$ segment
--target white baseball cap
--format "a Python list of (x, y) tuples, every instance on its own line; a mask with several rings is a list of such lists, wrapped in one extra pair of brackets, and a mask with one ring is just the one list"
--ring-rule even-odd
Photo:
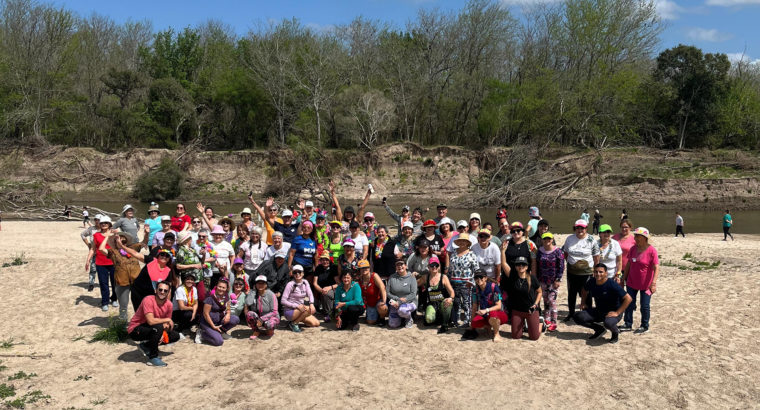
[(311, 201), (306, 201), (305, 203), (305, 207), (314, 207), (314, 203)]
[(402, 227), (402, 229), (405, 228), (414, 228), (414, 224), (410, 221), (405, 221)]
[(288, 210), (290, 209), (284, 209), (282, 213), (282, 217), (292, 217), (293, 215), (292, 211)]
[(292, 267), (292, 271), (298, 271), (303, 272), (304, 270), (304, 268), (300, 265), (295, 265)]

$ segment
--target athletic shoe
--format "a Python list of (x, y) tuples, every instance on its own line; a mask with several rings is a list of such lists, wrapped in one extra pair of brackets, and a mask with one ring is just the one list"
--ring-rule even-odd
[(161, 367), (165, 367), (168, 365), (167, 364), (157, 357), (151, 359), (146, 363), (151, 366)]
[(119, 305), (118, 301), (113, 301), (112, 304), (113, 307), (119, 307)]
[(446, 326), (442, 326), (438, 329), (437, 333), (439, 334), (446, 333), (448, 329)]
[(412, 328), (414, 326), (414, 322), (412, 318), (408, 318), (405, 325), (405, 328)]
[(387, 324), (387, 322), (385, 318), (380, 318), (376, 323), (377, 326), (380, 327), (385, 327)]
[(222, 333), (221, 335), (224, 340), (227, 340), (231, 338), (231, 337), (228, 333), (224, 332), (226, 333)]
[(138, 345), (139, 350), (140, 350), (145, 357), (148, 357), (149, 353), (149, 350), (146, 344), (146, 342), (140, 342)]
[(568, 314), (568, 316), (563, 319), (563, 322), (568, 322), (573, 319), (572, 315)]
[(179, 335), (179, 341), (182, 341), (186, 339), (186, 338), (184, 334), (180, 332)]
[(633, 333), (638, 334), (642, 334), (647, 333), (649, 329), (646, 327), (641, 326)]
[(299, 325), (292, 322), (291, 321), (288, 325), (291, 331), (297, 333), (301, 332)]
[(588, 338), (589, 340), (593, 340), (596, 339), (606, 333), (608, 331), (605, 329), (600, 329), (602, 330), (597, 330), (593, 335)]
[(93, 284), (89, 284), (88, 287), (88, 292), (89, 292), (93, 291), (94, 287), (94, 285)]
[(547, 327), (545, 321), (543, 317), (540, 317), (539, 319), (541, 326), (541, 333), (546, 332)]
[(357, 323), (352, 329), (352, 331), (359, 331), (360, 327), (361, 326)]
[(618, 334), (613, 334), (610, 339), (609, 342), (611, 344), (617, 344), (619, 340), (618, 339)]
[(628, 324), (624, 324), (620, 326), (619, 327), (619, 331), (623, 332), (626, 331), (631, 331), (632, 329), (632, 325)]
[(552, 321), (549, 326), (547, 330), (550, 332), (553, 332), (557, 330), (557, 323)]
[(202, 344), (201, 333), (201, 332), (199, 329), (197, 332), (196, 330), (196, 334), (194, 342), (197, 344)]
[(101, 308), (103, 312), (108, 312), (109, 308), (109, 306), (107, 305), (103, 305)]

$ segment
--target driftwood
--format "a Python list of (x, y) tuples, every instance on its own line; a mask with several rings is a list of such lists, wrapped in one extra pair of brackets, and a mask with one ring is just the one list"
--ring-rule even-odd
[(0, 358), (26, 358), (37, 359), (52, 358), (52, 354), (50, 353), (42, 355), (38, 355), (34, 353), (30, 354), (0, 354)]

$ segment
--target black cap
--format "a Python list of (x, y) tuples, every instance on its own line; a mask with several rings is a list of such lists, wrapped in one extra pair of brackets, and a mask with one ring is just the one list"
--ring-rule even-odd
[(516, 258), (514, 264), (517, 265), (529, 265), (528, 260), (523, 256), (521, 256)]
[(356, 215), (353, 207), (351, 206), (347, 206), (344, 211), (344, 213), (349, 213), (349, 212), (355, 215)]
[(549, 224), (548, 220), (544, 219), (542, 219), (538, 222), (537, 226), (549, 226)]
[(430, 241), (424, 238), (420, 240), (419, 240), (416, 245), (417, 246), (429, 247), (430, 245)]
[(176, 239), (176, 237), (174, 233), (172, 232), (168, 232), (164, 235), (164, 239)]
[(437, 209), (447, 209), (447, 205), (444, 203), (440, 203), (437, 205)]
[(482, 278), (487, 276), (484, 270), (480, 269), (477, 269), (474, 274), (474, 278), (478, 278), (480, 277)]

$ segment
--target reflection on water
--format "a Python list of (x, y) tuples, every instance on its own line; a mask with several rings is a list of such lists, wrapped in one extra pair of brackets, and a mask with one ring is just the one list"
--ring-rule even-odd
[[(628, 216), (635, 226), (646, 226), (653, 234), (675, 233), (675, 211), (657, 210), (642, 210), (628, 209)], [(687, 235), (691, 232), (722, 232), (722, 211), (693, 211), (685, 210), (681, 212), (685, 222), (685, 231)], [(571, 233), (572, 224), (580, 217), (581, 210), (554, 209), (546, 209), (541, 212), (543, 217), (550, 222), (551, 230), (556, 233)], [(734, 222), (733, 233), (760, 234), (760, 210), (731, 212)], [(496, 223), (496, 210), (492, 208), (481, 208), (473, 210), (449, 209), (448, 216), (456, 221), (468, 218), (471, 212), (478, 212), (485, 222)], [(217, 205), (210, 203), (216, 214), (225, 215), (232, 213), (238, 218), (241, 210), (251, 204), (241, 202)], [(599, 209), (603, 217), (602, 223), (609, 223), (617, 233), (621, 209)], [(395, 227), (395, 223), (389, 216), (381, 205), (371, 203), (366, 209), (373, 212), (380, 223)], [(120, 212), (124, 204), (112, 202), (89, 202), (86, 204), (114, 213)], [(513, 209), (508, 212), (510, 222), (515, 221), (526, 223), (528, 219), (528, 209)], [(138, 218), (146, 218), (149, 203), (131, 203), (136, 209)], [(161, 213), (173, 213), (177, 201), (160, 203)], [(437, 216), (434, 203), (428, 205), (431, 209), (425, 214), (425, 218), (433, 218)], [(186, 207), (191, 215), (197, 214), (195, 203), (187, 202)], [(393, 210), (400, 212), (401, 204)], [(588, 209), (592, 215), (594, 210)], [(254, 214), (254, 221), (258, 219)]]

